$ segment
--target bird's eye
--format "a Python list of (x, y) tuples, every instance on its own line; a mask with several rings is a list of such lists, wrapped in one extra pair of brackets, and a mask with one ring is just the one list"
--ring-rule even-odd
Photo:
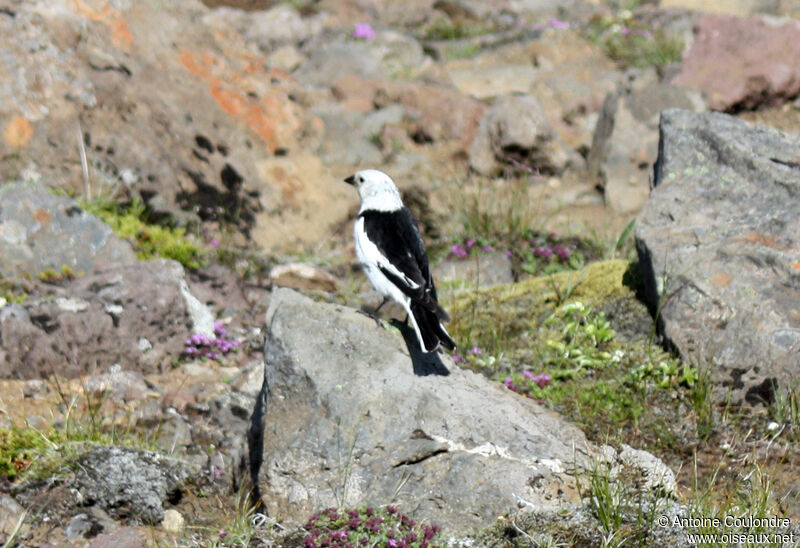
[(363, 183), (363, 177), (359, 176), (357, 179), (357, 180), (359, 183)]

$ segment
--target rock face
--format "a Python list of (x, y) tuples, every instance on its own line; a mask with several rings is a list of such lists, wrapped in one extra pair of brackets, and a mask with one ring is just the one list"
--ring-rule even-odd
[(121, 364), (126, 369), (147, 372), (157, 371), (169, 357), (181, 353), (185, 339), (193, 332), (213, 333), (213, 318), (210, 311), (189, 293), (182, 266), (174, 261), (160, 259), (99, 269), (70, 281), (56, 297), (30, 298), (23, 304), (10, 305), (0, 309), (0, 378), (41, 378), (53, 373), (54, 364), (64, 364), (59, 373), (70, 376), (105, 369), (115, 363)]
[(706, 93), (710, 109), (733, 112), (778, 105), (797, 96), (800, 91), (800, 59), (797, 54), (797, 45), (800, 41), (800, 25), (792, 21), (777, 25), (757, 16), (746, 19), (723, 15), (706, 15), (697, 23), (694, 42), (684, 57), (680, 72), (672, 81), (673, 84), (697, 88)]
[[(277, 247), (318, 241), (346, 213), (348, 194), (333, 175), (286, 178), (263, 169), (261, 164), (280, 153), (292, 160), (298, 147), (295, 135), (302, 118), (291, 96), (297, 84), (283, 69), (266, 65), (258, 48), (303, 39), (320, 30), (322, 22), (302, 19), (287, 6), (259, 16), (216, 17), (195, 0), (178, 0), (160, 5), (145, 3), (100, 3), (39, 1), (14, 4), (0, 13), (0, 47), (9, 59), (0, 74), (0, 152), (6, 160), (0, 166), (0, 180), (21, 179), (24, 172), (33, 171), (64, 189), (84, 189), (84, 178), (78, 151), (81, 141), (86, 151), (90, 196), (123, 192), (139, 198), (160, 214), (185, 222), (227, 223), (250, 235), (256, 227), (260, 236), (280, 229), (286, 223), (304, 219), (304, 230), (295, 230), (293, 239), (268, 239), (264, 245)], [(258, 22), (266, 15), (281, 33), (268, 38), (259, 32)]]
[(8, 183), (0, 187), (0, 276), (8, 277), (25, 273), (36, 275), (49, 269), (61, 274), (63, 266), (75, 273), (91, 270), (95, 265), (109, 265), (135, 262), (135, 255), (130, 244), (114, 234), (110, 228), (97, 218), (84, 212), (73, 199), (49, 193), (40, 183)]
[(264, 464), (260, 484), (269, 515), (281, 520), (298, 520), (323, 507), (392, 503), (422, 519), (438, 522), (453, 532), (462, 533), (487, 524), (515, 505), (515, 495), (542, 507), (555, 507), (578, 500), (573, 476), (564, 471), (585, 463), (588, 444), (581, 432), (554, 414), (480, 376), (457, 368), (446, 358), (450, 374), (414, 375), (424, 369), (418, 350), (412, 349), (413, 363), (401, 334), (377, 327), (372, 320), (340, 306), (316, 303), (288, 289), (275, 290), (265, 319), (268, 331), (265, 346), (266, 369), (271, 389), (264, 440)]
[(688, 362), (713, 365), (713, 378), (719, 385), (719, 396), (724, 398), (731, 389), (734, 404), (744, 399), (752, 403), (772, 398), (772, 383), (787, 387), (796, 376), (800, 346), (800, 158), (800, 142), (788, 140), (776, 131), (760, 127), (755, 128), (723, 114), (699, 114), (678, 110), (662, 112), (658, 161), (654, 168), (654, 187), (650, 198), (637, 220), (636, 241), (650, 305), (655, 311), (661, 302), (659, 328), (665, 337)]

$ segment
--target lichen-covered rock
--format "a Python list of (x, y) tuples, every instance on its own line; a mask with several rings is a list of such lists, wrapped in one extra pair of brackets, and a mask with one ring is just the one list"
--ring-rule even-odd
[(650, 198), (637, 219), (636, 243), (645, 284), (645, 291), (651, 309), (659, 311), (658, 324), (661, 333), (688, 363), (708, 365), (717, 384), (716, 397), (731, 403), (771, 401), (774, 385), (794, 387), (800, 351), (800, 164), (800, 143), (766, 127), (753, 127), (730, 116), (713, 113), (700, 114), (678, 110), (662, 112), (658, 161), (654, 169), (654, 186)]
[(187, 462), (148, 451), (117, 447), (100, 447), (92, 450), (78, 459), (76, 474), (71, 486), (80, 494), (81, 505), (98, 505), (116, 519), (126, 519), (131, 523), (159, 524), (164, 518), (163, 504), (168, 501), (177, 502), (187, 481), (197, 476), (199, 472)]
[(135, 261), (135, 255), (130, 243), (116, 236), (108, 226), (96, 217), (87, 213), (71, 198), (55, 195), (38, 182), (0, 184), (0, 277), (10, 277), (25, 273), (34, 276), (50, 270), (60, 275), (65, 268), (75, 274), (88, 271), (97, 266), (124, 264)]

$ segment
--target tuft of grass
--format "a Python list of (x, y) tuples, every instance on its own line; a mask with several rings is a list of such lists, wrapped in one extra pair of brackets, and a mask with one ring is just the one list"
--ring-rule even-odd
[(62, 410), (63, 418), (57, 425), (50, 425), (45, 429), (39, 429), (27, 424), (13, 424), (6, 428), (0, 428), (0, 475), (11, 481), (50, 477), (68, 469), (77, 458), (93, 445), (114, 446), (123, 445), (154, 449), (154, 440), (147, 435), (136, 433), (131, 426), (120, 425), (104, 394), (93, 395), (85, 391), (83, 395), (68, 392), (56, 379), (55, 387), (60, 401), (53, 407)]
[(82, 205), (86, 211), (99, 217), (120, 236), (132, 242), (138, 259), (147, 260), (158, 257), (176, 260), (186, 268), (196, 270), (204, 265), (207, 251), (187, 237), (185, 228), (178, 227), (167, 227), (155, 224), (149, 224), (146, 220), (146, 206), (136, 199), (129, 206), (121, 206), (112, 202), (99, 201), (85, 202)]

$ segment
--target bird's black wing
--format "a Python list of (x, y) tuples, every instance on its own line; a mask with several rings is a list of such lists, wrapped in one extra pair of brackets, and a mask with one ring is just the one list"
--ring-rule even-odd
[(378, 266), (383, 274), (414, 301), (435, 313), (440, 318), (446, 321), (449, 319), (447, 313), (438, 305), (436, 292), (423, 242), (415, 220), (407, 208), (404, 207), (396, 211), (384, 211), (368, 210), (359, 214), (364, 220), (364, 230), (370, 241), (374, 243), (386, 260), (386, 264), (379, 260)]

